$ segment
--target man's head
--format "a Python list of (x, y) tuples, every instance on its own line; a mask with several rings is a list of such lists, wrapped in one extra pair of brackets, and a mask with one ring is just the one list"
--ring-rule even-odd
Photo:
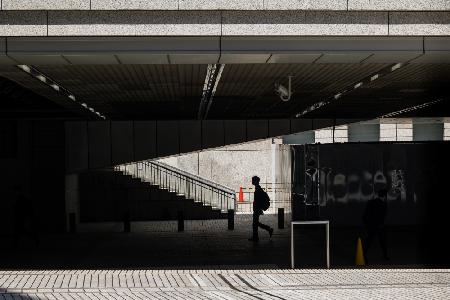
[(256, 186), (257, 185), (259, 185), (260, 179), (258, 176), (253, 176), (252, 179), (252, 184)]
[(383, 188), (379, 190), (378, 191), (378, 196), (379, 198), (384, 200), (385, 198), (386, 200), (387, 194), (387, 190)]

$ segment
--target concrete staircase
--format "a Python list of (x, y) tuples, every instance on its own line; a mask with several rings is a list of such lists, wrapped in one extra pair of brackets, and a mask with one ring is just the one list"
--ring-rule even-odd
[(164, 220), (177, 220), (179, 211), (183, 212), (184, 219), (189, 220), (198, 220), (226, 218), (227, 214), (219, 209), (214, 208), (201, 202), (194, 201), (193, 199), (188, 199), (183, 195), (172, 192), (166, 189), (148, 182), (144, 182), (139, 178), (135, 178), (120, 171), (109, 169), (92, 171), (80, 174), (80, 218), (81, 222), (100, 222), (123, 221), (125, 215), (129, 214), (131, 221)]

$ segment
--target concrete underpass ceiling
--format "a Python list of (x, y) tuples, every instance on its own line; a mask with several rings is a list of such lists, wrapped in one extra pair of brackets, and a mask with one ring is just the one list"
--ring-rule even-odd
[[(372, 118), (386, 113), (449, 96), (450, 66), (450, 39), (446, 37), (240, 37), (201, 37), (71, 38), (0, 38), (0, 75), (16, 82), (28, 89), (85, 118), (95, 117), (75, 102), (17, 68), (17, 64), (33, 65), (41, 72), (74, 94), (79, 102), (83, 102), (110, 119), (197, 119), (208, 64), (225, 64), (206, 119), (213, 119), (290, 118), (314, 104), (326, 100), (362, 80), (396, 63), (405, 63), (401, 68), (345, 95), (338, 100), (310, 113), (304, 117), (325, 118)], [(279, 82), (287, 86), (287, 76), (293, 76), (293, 98), (287, 102), (282, 102), (274, 91), (274, 83)], [(449, 111), (440, 109), (427, 109), (427, 116), (447, 116)]]
[[(39, 65), (39, 70), (69, 90), (87, 104), (111, 119), (196, 119), (207, 69), (207, 64), (167, 65)], [(294, 63), (290, 64), (234, 64), (226, 65), (223, 72), (208, 115), (209, 119), (289, 118), (313, 104), (328, 99), (344, 89), (390, 65), (370, 63)], [(339, 100), (310, 113), (305, 117), (324, 118), (372, 118), (386, 113), (449, 96), (450, 72), (450, 64), (408, 64), (398, 70), (346, 95)], [(31, 76), (12, 66), (1, 66), (0, 73), (4, 76), (74, 112), (82, 113), (81, 117), (88, 116), (78, 106), (74, 106), (69, 99), (60, 95)], [(287, 102), (282, 102), (274, 92), (274, 83), (278, 81), (287, 86), (287, 75), (292, 75), (294, 96)], [(426, 116), (447, 116), (449, 111), (442, 111), (442, 107), (436, 110), (428, 109)]]

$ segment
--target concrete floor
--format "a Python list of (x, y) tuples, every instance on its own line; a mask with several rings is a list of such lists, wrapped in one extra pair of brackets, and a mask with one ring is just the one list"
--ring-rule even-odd
[[(185, 221), (185, 232), (177, 232), (177, 223), (172, 221), (132, 223), (132, 233), (123, 233), (121, 223), (85, 224), (79, 227), (79, 233), (75, 234), (41, 235), (40, 244), (37, 248), (31, 239), (23, 238), (18, 248), (14, 249), (6, 236), (1, 238), (4, 242), (0, 248), (0, 269), (157, 269), (208, 269), (241, 268), (247, 269), (266, 268), (290, 268), (290, 241), (289, 216), (286, 216), (285, 229), (277, 229), (277, 215), (263, 215), (260, 220), (276, 229), (271, 239), (267, 232), (260, 230), (260, 242), (252, 243), (247, 240), (251, 235), (251, 215), (236, 215), (234, 231), (227, 230), (227, 220)], [(420, 258), (417, 250), (414, 232), (403, 231), (399, 232), (392, 231), (389, 236), (391, 261), (380, 260), (381, 252), (376, 242), (369, 253), (370, 267), (382, 268), (387, 267), (426, 267), (419, 264)], [(295, 232), (296, 268), (325, 268), (325, 249), (324, 228), (298, 227)], [(348, 268), (354, 266), (356, 241), (361, 234), (357, 229), (330, 229), (331, 246), (331, 268)]]

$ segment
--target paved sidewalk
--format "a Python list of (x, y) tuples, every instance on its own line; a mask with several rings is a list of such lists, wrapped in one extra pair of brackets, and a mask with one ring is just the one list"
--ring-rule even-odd
[(287, 270), (281, 269), (239, 270), (234, 270), (48, 270), (0, 271), (0, 299), (93, 299), (203, 299), (335, 299), (450, 299), (450, 269), (393, 269), (327, 270), (307, 269)]

